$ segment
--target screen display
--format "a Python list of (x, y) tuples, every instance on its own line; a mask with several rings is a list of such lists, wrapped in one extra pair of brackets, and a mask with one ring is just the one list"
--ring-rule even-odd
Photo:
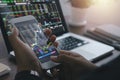
[(19, 3), (32, 2), (42, 2), (51, 1), (53, 0), (0, 0), (0, 3)]
[[(22, 16), (33, 15), (41, 25), (42, 27), (42, 29), (44, 29), (48, 28), (52, 30), (53, 34), (55, 34), (57, 36), (63, 35), (62, 34), (67, 32), (67, 29), (65, 21), (63, 15), (60, 5), (59, 0), (14, 0), (14, 3), (16, 4), (5, 5), (1, 4), (5, 2), (5, 0), (2, 0), (0, 2), (0, 16), (2, 19), (2, 23), (4, 23), (4, 25), (0, 26), (2, 30), (3, 36), (9, 53), (10, 52), (12, 51), (12, 47), (11, 47), (7, 37), (7, 32), (9, 31), (8, 27), (9, 29), (9, 23), (8, 23), (10, 19), (20, 17)], [(28, 2), (25, 1), (30, 1)], [(9, 0), (6, 0), (7, 1)]]
[[(2, 6), (0, 7), (1, 15), (3, 19), (5, 26), (6, 28), (9, 23), (8, 22), (8, 21), (13, 18), (21, 17), (22, 16), (33, 15), (38, 21), (41, 25), (43, 29), (47, 28), (52, 29), (52, 30), (54, 34), (59, 35), (63, 33), (64, 31), (65, 33), (65, 29), (64, 25), (65, 26), (60, 14), (61, 13), (57, 6), (57, 4), (55, 0), (42, 0), (38, 1), (40, 0), (35, 1), (37, 0), (32, 0), (33, 4), (26, 4), (12, 5)], [(37, 1), (36, 2), (36, 3), (33, 2)]]
[(33, 50), (36, 54), (39, 59), (42, 63), (46, 62), (50, 60), (50, 56), (53, 55), (55, 56), (59, 54), (58, 53), (56, 49), (52, 44), (52, 42), (48, 41), (48, 40), (41, 29), (40, 28), (37, 22), (35, 21), (37, 20), (28, 20), (30, 21), (18, 22), (20, 23), (15, 23), (15, 25), (18, 29), (20, 33), (20, 37), (22, 38), (24, 42), (28, 44)]

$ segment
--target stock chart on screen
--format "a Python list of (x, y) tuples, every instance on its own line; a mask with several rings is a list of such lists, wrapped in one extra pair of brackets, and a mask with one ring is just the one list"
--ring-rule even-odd
[[(26, 3), (28, 4), (24, 3), (15, 5), (9, 5), (1, 7), (0, 6), (1, 14), (1, 15), (5, 24), (6, 28), (10, 19), (19, 17), (23, 16), (32, 15), (36, 18), (41, 25), (43, 29), (49, 28), (53, 30), (54, 33), (56, 33), (54, 29), (59, 29), (57, 30), (60, 34), (61, 31), (64, 31), (64, 29), (61, 19), (60, 13), (57, 7), (57, 5), (55, 1), (56, 0), (31, 0), (30, 2), (32, 3)], [(17, 0), (13, 1), (13, 0), (10, 2), (26, 2), (26, 0)], [(5, 1), (0, 0), (3, 2), (4, 2), (6, 1), (4, 0)], [(6, 2), (9, 1), (11, 0), (7, 0)]]

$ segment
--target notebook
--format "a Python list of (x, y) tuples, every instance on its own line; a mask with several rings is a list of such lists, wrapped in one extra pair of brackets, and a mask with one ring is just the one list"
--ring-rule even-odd
[(2, 22), (1, 27), (2, 31), (6, 44), (7, 48), (9, 52), (10, 53), (14, 53), (8, 41), (6, 32), (7, 30), (7, 25), (9, 25), (9, 23), (7, 23), (10, 19), (22, 16), (31, 15), (33, 15), (37, 19), (39, 23), (41, 23), (43, 30), (47, 28), (51, 29), (56, 36), (57, 36), (57, 41), (60, 43), (59, 48), (63, 50), (67, 50), (72, 51), (78, 53), (83, 56), (87, 59), (92, 61), (104, 55), (109, 53), (114, 50), (114, 48), (105, 44), (101, 43), (91, 39), (87, 38), (86, 37), (75, 34), (68, 31), (68, 26), (66, 24), (61, 7), (59, 0), (46, 0), (36, 1), (36, 2), (33, 0), (35, 2), (25, 3), (15, 3), (15, 5), (7, 5), (3, 6), (3, 4), (0, 8), (1, 14), (1, 20)]
[(120, 27), (116, 25), (112, 24), (107, 24), (99, 26), (94, 30), (97, 32), (106, 36), (107, 37), (111, 38), (112, 39), (116, 39), (114, 40), (120, 41)]
[(116, 25), (112, 24), (106, 24), (98, 26), (95, 28), (89, 29), (86, 34), (83, 35), (90, 37), (94, 39), (102, 42), (109, 45), (114, 47), (115, 49), (120, 50), (120, 42), (119, 44), (120, 40), (120, 27)]
[(9, 67), (1, 63), (0, 64), (0, 76), (2, 76), (10, 72), (11, 70)]

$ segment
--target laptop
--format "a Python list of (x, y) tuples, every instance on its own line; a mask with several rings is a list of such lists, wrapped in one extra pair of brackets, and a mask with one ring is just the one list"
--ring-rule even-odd
[(9, 53), (13, 53), (12, 47), (11, 47), (9, 42), (8, 41), (6, 31), (7, 33), (9, 23), (7, 22), (13, 18), (20, 17), (20, 16), (33, 15), (38, 21), (38, 22), (42, 24), (42, 26), (43, 30), (47, 28), (51, 29), (56, 36), (57, 36), (57, 40), (59, 43), (59, 48), (63, 50), (67, 50), (72, 51), (78, 53), (83, 56), (88, 60), (92, 61), (96, 59), (100, 58), (100, 57), (110, 53), (110, 52), (114, 50), (114, 48), (105, 44), (101, 43), (83, 36), (82, 36), (69, 32), (63, 15), (60, 4), (59, 0), (42, 0), (38, 1), (30, 0), (33, 2), (29, 2), (25, 3), (25, 2), (14, 3), (14, 5), (1, 5), (0, 8), (0, 14), (1, 19), (0, 24), (4, 39)]

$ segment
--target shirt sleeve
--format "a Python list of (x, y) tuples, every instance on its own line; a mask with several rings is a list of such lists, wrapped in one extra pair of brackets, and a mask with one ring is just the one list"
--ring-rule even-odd
[(87, 75), (85, 75), (78, 79), (76, 80), (120, 80), (120, 56), (116, 58), (116, 59), (105, 65), (92, 72)]
[(18, 72), (15, 77), (15, 80), (43, 80), (43, 79), (37, 76), (30, 74), (30, 71), (21, 71), (23, 72)]

